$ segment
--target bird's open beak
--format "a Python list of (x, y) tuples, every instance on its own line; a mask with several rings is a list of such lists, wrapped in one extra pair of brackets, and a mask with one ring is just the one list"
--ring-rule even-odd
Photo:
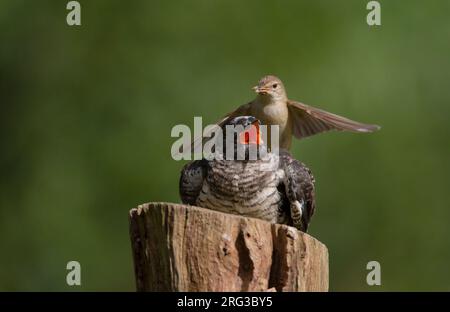
[(250, 128), (240, 133), (240, 143), (244, 145), (253, 144), (259, 145), (263, 143), (264, 143), (262, 139), (260, 128), (259, 126), (260, 124), (258, 120), (256, 120), (251, 124)]

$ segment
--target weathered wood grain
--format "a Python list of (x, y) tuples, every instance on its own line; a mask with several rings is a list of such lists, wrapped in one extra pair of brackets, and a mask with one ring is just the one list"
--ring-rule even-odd
[(137, 290), (142, 291), (264, 291), (276, 289), (276, 291), (328, 291), (328, 252), (326, 246), (311, 236), (286, 225), (272, 224), (261, 220), (226, 214), (198, 207), (167, 203), (149, 203), (130, 210), (130, 232)]

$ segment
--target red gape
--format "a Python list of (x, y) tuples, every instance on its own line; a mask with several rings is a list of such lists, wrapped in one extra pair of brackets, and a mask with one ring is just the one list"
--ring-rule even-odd
[(248, 129), (240, 133), (240, 143), (246, 145), (250, 144), (254, 144), (258, 145), (262, 143), (261, 133), (259, 129), (259, 125), (256, 123), (250, 126), (250, 129)]

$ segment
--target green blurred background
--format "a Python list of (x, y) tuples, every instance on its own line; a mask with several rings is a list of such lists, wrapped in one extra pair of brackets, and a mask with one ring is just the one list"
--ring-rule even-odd
[[(169, 1), (82, 1), (82, 26), (69, 27), (66, 23), (66, 1), (1, 0), (0, 5), (0, 99), (1, 106), (0, 267), (0, 290), (128, 290), (135, 290), (128, 230), (128, 210), (142, 203), (152, 201), (178, 202), (178, 176), (183, 163), (170, 159), (171, 128), (178, 123), (193, 125), (193, 116), (203, 116), (206, 124), (212, 122), (238, 105), (250, 100), (254, 95), (250, 88), (265, 74), (275, 74), (283, 79), (291, 98), (361, 121), (380, 124), (383, 128), (375, 134), (328, 133), (293, 143), (293, 153), (313, 170), (317, 181), (317, 211), (309, 232), (328, 246), (330, 255), (330, 290), (450, 290), (449, 130), (450, 102), (450, 2), (446, 0), (381, 1), (382, 27), (369, 27), (366, 22), (366, 1)], [(66, 286), (66, 262), (78, 260), (82, 268), (82, 287)], [(381, 262), (382, 287), (366, 285), (366, 265), (371, 259)]]

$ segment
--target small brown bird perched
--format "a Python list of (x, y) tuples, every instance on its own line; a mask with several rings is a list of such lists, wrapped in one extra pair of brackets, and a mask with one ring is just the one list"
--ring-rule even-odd
[[(179, 184), (180, 196), (183, 203), (202, 207), (223, 212), (258, 218), (271, 222), (292, 225), (302, 231), (306, 232), (315, 207), (314, 179), (309, 169), (304, 164), (294, 159), (286, 150), (281, 150), (279, 154), (268, 152), (266, 145), (262, 140), (258, 120), (251, 116), (229, 118), (227, 124), (236, 126), (240, 125), (246, 128), (256, 126), (256, 132), (241, 131), (237, 133), (230, 144), (234, 149), (234, 156), (231, 160), (215, 157), (210, 160), (203, 159), (190, 162), (182, 170)], [(250, 158), (250, 147), (253, 143), (258, 147), (258, 152), (255, 158)], [(238, 143), (243, 145), (243, 157), (237, 157)], [(226, 149), (230, 148), (226, 143), (224, 138), (224, 149), (222, 153), (226, 156)]]
[[(357, 132), (372, 132), (378, 130), (380, 127), (376, 125), (365, 124), (309, 106), (305, 104), (288, 99), (283, 83), (280, 79), (271, 75), (263, 77), (259, 82), (258, 85), (253, 88), (257, 94), (256, 98), (252, 101), (246, 104), (241, 106), (234, 111), (226, 115), (223, 119), (218, 122), (219, 127), (225, 125), (233, 118), (237, 116), (251, 115), (260, 120), (263, 125), (279, 125), (279, 132), (280, 136), (279, 147), (289, 150), (291, 146), (292, 135), (300, 139), (330, 130)], [(193, 145), (197, 144), (195, 141)]]

